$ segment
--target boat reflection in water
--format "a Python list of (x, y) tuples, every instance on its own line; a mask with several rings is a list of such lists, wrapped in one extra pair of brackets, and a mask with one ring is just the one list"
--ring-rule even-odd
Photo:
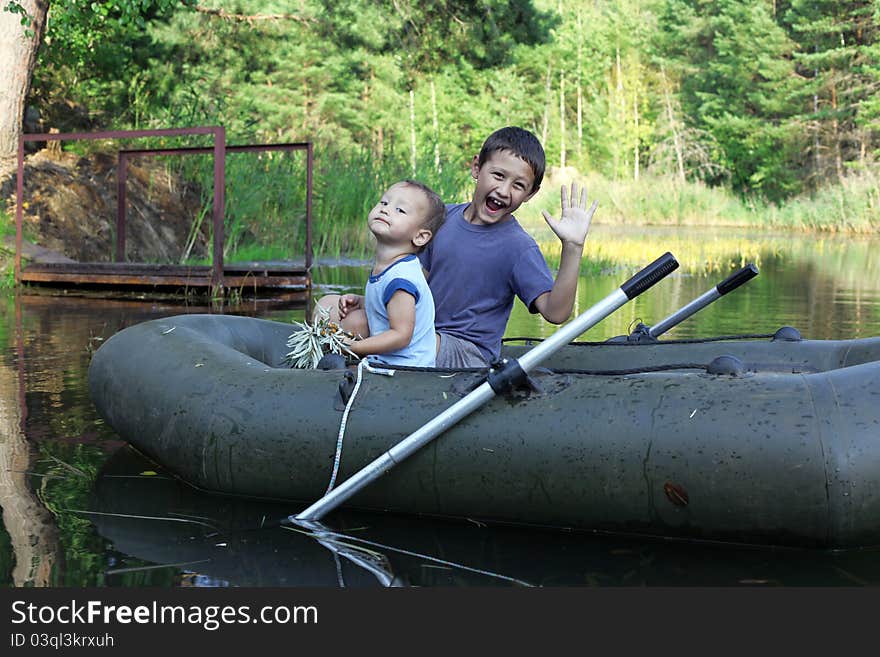
[(341, 510), (330, 515), (320, 531), (309, 531), (287, 524), (286, 517), (299, 510), (286, 503), (263, 502), (202, 493), (175, 478), (129, 447), (120, 448), (108, 461), (96, 480), (88, 515), (99, 533), (112, 544), (112, 555), (105, 576), (106, 585), (237, 586), (253, 587), (502, 586), (667, 586), (806, 585), (847, 586), (880, 584), (880, 557), (877, 550), (824, 551), (749, 547), (506, 527), (489, 527), (474, 523)]

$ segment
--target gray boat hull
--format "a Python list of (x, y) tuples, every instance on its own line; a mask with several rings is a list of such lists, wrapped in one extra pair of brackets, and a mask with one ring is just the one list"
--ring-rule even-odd
[[(540, 389), (497, 397), (349, 500), (349, 506), (498, 522), (695, 539), (834, 548), (880, 545), (880, 338), (845, 341), (735, 341), (731, 342), (577, 345), (564, 348), (533, 376)], [(303, 507), (324, 494), (331, 474), (342, 412), (339, 391), (353, 372), (289, 370), (282, 363), (291, 324), (222, 315), (183, 315), (134, 325), (113, 336), (94, 354), (89, 373), (90, 393), (100, 415), (124, 438), (198, 488), (230, 494), (300, 501)], [(457, 401), (482, 379), (474, 372), (396, 371), (392, 377), (366, 372), (347, 421), (338, 482), (342, 481)], [(723, 355), (735, 356), (746, 365), (740, 374), (710, 374), (696, 367)], [(526, 347), (508, 347), (508, 355), (520, 354)]]

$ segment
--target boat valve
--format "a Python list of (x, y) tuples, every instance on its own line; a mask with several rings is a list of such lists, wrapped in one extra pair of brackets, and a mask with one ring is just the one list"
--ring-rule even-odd
[(339, 383), (334, 403), (334, 409), (338, 411), (343, 411), (348, 403), (355, 386), (355, 374), (350, 369), (344, 373), (343, 378)]

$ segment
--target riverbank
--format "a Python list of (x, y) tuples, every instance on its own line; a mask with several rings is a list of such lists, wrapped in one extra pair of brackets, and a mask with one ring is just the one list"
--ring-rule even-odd
[[(701, 183), (646, 176), (637, 181), (611, 181), (595, 174), (582, 175), (574, 169), (550, 168), (539, 193), (516, 213), (520, 222), (535, 237), (551, 264), (558, 261), (559, 243), (540, 215), (542, 209), (559, 214), (559, 187), (575, 180), (585, 185), (590, 198), (601, 204), (594, 220), (596, 226), (622, 227), (741, 228), (753, 232), (814, 232), (818, 235), (840, 234), (870, 236), (880, 234), (880, 175), (870, 170), (850, 175), (838, 184), (808, 196), (796, 197), (781, 206), (736, 196), (724, 188), (712, 188)], [(111, 251), (116, 197), (114, 167), (107, 155), (76, 156), (65, 152), (53, 156), (42, 151), (28, 157), (25, 185), (25, 237), (29, 242), (76, 260), (107, 260)], [(132, 260), (176, 262), (183, 256), (200, 203), (197, 188), (171, 176), (166, 168), (133, 167), (128, 193), (129, 201), (128, 256)], [(365, 258), (372, 251), (372, 240), (359, 213), (371, 204), (376, 163), (324, 162), (315, 176), (314, 239), (316, 258)], [(7, 287), (11, 282), (11, 265), (14, 254), (14, 174), (0, 182), (5, 211), (0, 221), (0, 279)], [(280, 213), (248, 212), (246, 221), (227, 194), (227, 214), (237, 222), (251, 222), (237, 229), (244, 235), (275, 235), (276, 241), (286, 234)], [(259, 245), (241, 245), (237, 253), (226, 253), (227, 259), (270, 260), (282, 258), (288, 249), (262, 239)], [(631, 244), (622, 249), (592, 249), (588, 243), (586, 258), (594, 270), (635, 263), (621, 260), (623, 252), (634, 253)], [(441, 188), (449, 203), (470, 198), (472, 183), (464, 169), (459, 177), (446, 170)], [(712, 255), (695, 257), (694, 267), (722, 269), (730, 263), (714, 261)], [(255, 196), (272, 196), (276, 186), (252, 183)], [(747, 244), (729, 244), (721, 251), (749, 253), (755, 250)], [(205, 233), (189, 255), (207, 256)], [(256, 208), (263, 208), (264, 203), (249, 199)]]
[(722, 187), (710, 187), (700, 182), (682, 182), (670, 177), (643, 176), (638, 180), (609, 180), (594, 174), (581, 175), (575, 169), (549, 169), (540, 191), (517, 215), (527, 228), (544, 224), (539, 212), (543, 207), (557, 213), (559, 206), (559, 187), (574, 180), (586, 185), (590, 198), (599, 200), (600, 209), (596, 216), (596, 222), (615, 225), (744, 227), (761, 229), (874, 234), (880, 233), (880, 171), (867, 170), (849, 175), (837, 184), (823, 188), (814, 193), (793, 197), (781, 205), (768, 203), (757, 198), (743, 198)]

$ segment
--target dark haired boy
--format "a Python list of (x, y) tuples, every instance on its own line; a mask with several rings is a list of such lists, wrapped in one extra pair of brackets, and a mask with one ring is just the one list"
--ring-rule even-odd
[(476, 185), (470, 202), (447, 206), (446, 224), (419, 255), (428, 277), (436, 308), (435, 325), (438, 336), (437, 367), (484, 367), (499, 358), (502, 337), (512, 309), (514, 297), (519, 297), (532, 313), (539, 312), (549, 323), (560, 324), (569, 319), (573, 308), (584, 244), (597, 203), (587, 206), (586, 190), (572, 183), (570, 190), (561, 188), (562, 215), (558, 220), (542, 210), (545, 220), (562, 242), (560, 266), (555, 281), (536, 242), (514, 218), (513, 213), (539, 190), (545, 170), (545, 154), (539, 140), (529, 131), (516, 127), (505, 127), (489, 135), (470, 167)]

